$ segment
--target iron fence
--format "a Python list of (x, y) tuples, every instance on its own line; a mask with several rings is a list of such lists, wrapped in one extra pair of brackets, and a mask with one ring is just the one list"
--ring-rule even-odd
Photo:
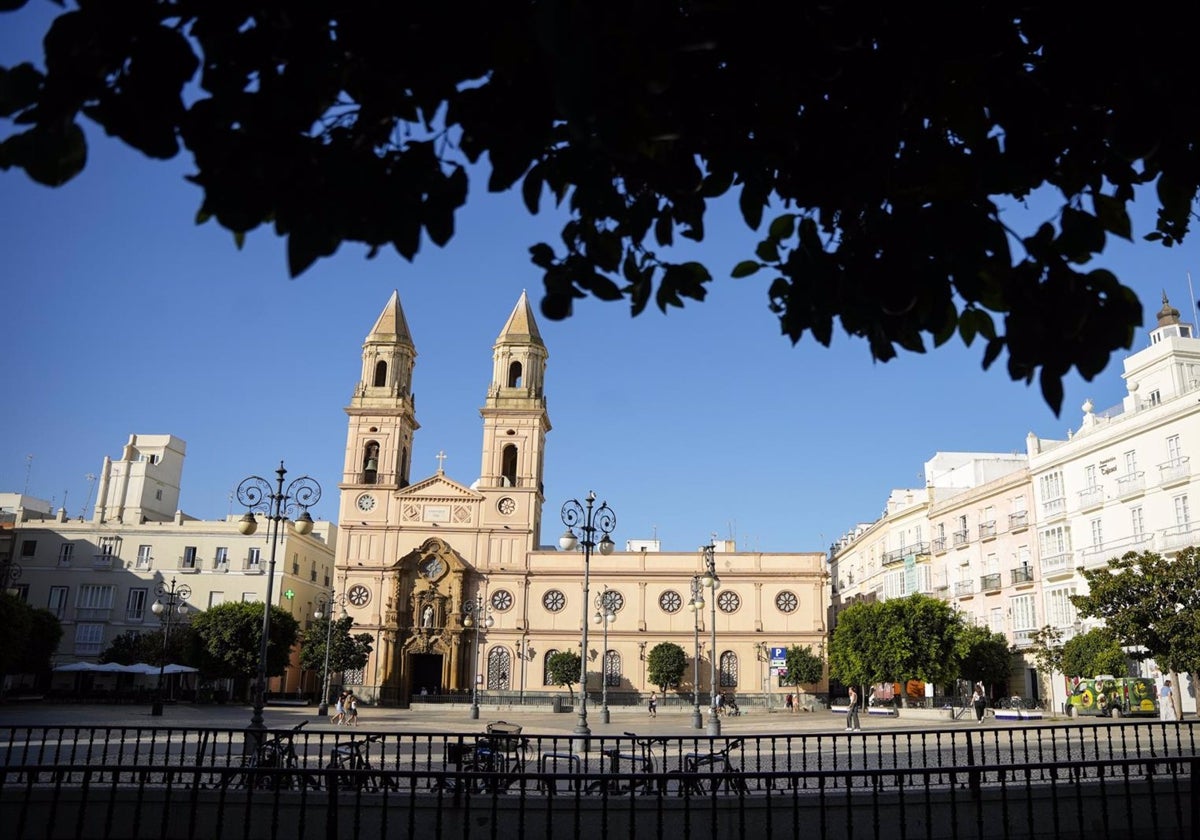
[(893, 730), (849, 735), (814, 734), (746, 737), (590, 737), (524, 735), (519, 727), (497, 722), (476, 733), (415, 734), (191, 729), (30, 727), (0, 731), (0, 820), (10, 838), (267, 837), (421, 837), (604, 837), (614, 832), (633, 837), (738, 835), (856, 837), (1027, 837), (1116, 830), (1159, 838), (1194, 837), (1198, 806), (1191, 794), (1197, 756), (1192, 723), (1130, 723), (960, 731)]

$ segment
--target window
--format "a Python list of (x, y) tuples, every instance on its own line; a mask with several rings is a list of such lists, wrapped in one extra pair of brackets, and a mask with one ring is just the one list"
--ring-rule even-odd
[(794, 612), (798, 606), (798, 598), (793, 592), (784, 590), (776, 596), (775, 603), (778, 610), (785, 614)]
[(1181, 526), (1186, 526), (1190, 524), (1190, 519), (1188, 499), (1187, 494), (1183, 494), (1173, 498), (1176, 525)]
[(999, 573), (999, 558), (997, 553), (989, 553), (986, 558), (985, 567), (985, 573), (990, 575)]
[(29, 587), (29, 583), (19, 583), (11, 586), (11, 591), (16, 599), (23, 603), (28, 603)]
[(111, 558), (118, 554), (119, 537), (101, 537), (99, 543), (99, 554), (103, 557)]
[(678, 612), (682, 605), (682, 598), (679, 593), (673, 590), (668, 590), (663, 592), (659, 599), (660, 608), (666, 613), (671, 614)]
[(1004, 633), (1004, 618), (1003, 611), (1000, 607), (991, 608), (988, 618), (988, 626), (992, 633)]
[(1030, 565), (1031, 554), (1030, 553), (1030, 547), (1027, 545), (1018, 546), (1017, 559), (1018, 566), (1022, 568), (1028, 568)]
[(508, 649), (501, 647), (494, 647), (488, 652), (487, 669), (487, 687), (495, 690), (507, 690), (511, 688), (511, 658)]
[(24, 558), (31, 558), (35, 556), (37, 543), (36, 540), (23, 540), (22, 543), (20, 556)]
[(1075, 586), (1047, 590), (1045, 594), (1046, 620), (1048, 624), (1058, 627), (1066, 627), (1071, 625), (1077, 618), (1076, 610), (1069, 598), (1075, 594)]
[(1103, 546), (1102, 521), (1100, 518), (1093, 518), (1090, 522), (1090, 526), (1092, 546), (1098, 548)]
[(1177, 465), (1180, 463), (1182, 456), (1181, 444), (1179, 435), (1173, 435), (1167, 438), (1167, 446), (1168, 460), (1171, 465)]
[(1012, 599), (1013, 631), (1031, 631), (1037, 629), (1037, 620), (1034, 595), (1024, 595)]
[(247, 565), (249, 568), (256, 569), (260, 566), (261, 558), (261, 549), (257, 547), (253, 547), (248, 549)]
[(256, 592), (243, 592), (240, 600), (244, 603), (249, 603), (258, 602), (260, 599)]
[(133, 622), (142, 622), (145, 617), (145, 613), (148, 591), (146, 588), (134, 588), (129, 590), (127, 595), (126, 616), (126, 621)]
[(518, 457), (518, 447), (512, 444), (508, 444), (503, 447), (501, 458), (502, 458), (501, 468), (502, 486), (512, 487), (516, 486)]
[(609, 650), (605, 653), (603, 670), (604, 674), (605, 684), (611, 687), (621, 685), (621, 658), (619, 653), (613, 650)]
[(1156, 406), (1161, 404), (1161, 396), (1160, 391), (1156, 389), (1150, 392), (1149, 397), (1149, 405)]
[(228, 547), (217, 547), (215, 555), (215, 563), (216, 567), (227, 567), (228, 563)]
[(209, 593), (208, 606), (210, 608), (223, 604), (225, 601), (224, 593), (219, 591), (214, 591)]
[(196, 568), (197, 556), (197, 548), (194, 546), (185, 546), (182, 561), (182, 567), (190, 569)]
[(1069, 528), (1065, 526), (1060, 526), (1040, 532), (1041, 554), (1043, 558), (1055, 557), (1070, 552), (1070, 541)]
[(1039, 477), (1039, 487), (1043, 501), (1049, 501), (1062, 498), (1064, 495), (1062, 476), (1061, 472), (1054, 472)]
[(141, 569), (150, 569), (152, 562), (152, 545), (144, 544), (138, 547), (136, 563), (136, 568)]
[(68, 543), (60, 544), (59, 551), (58, 564), (61, 566), (70, 566), (74, 548), (74, 543)]
[(1097, 469), (1095, 465), (1087, 465), (1084, 470), (1085, 478), (1085, 487), (1088, 489), (1094, 489), (1097, 485)]
[(1124, 457), (1126, 470), (1126, 475), (1134, 475), (1137, 471), (1137, 466), (1136, 451), (1131, 450), (1124, 453)]
[(68, 601), (69, 588), (65, 586), (51, 586), (50, 588), (47, 609), (61, 620), (66, 617)]
[(110, 585), (104, 585), (84, 584), (79, 587), (78, 597), (76, 606), (80, 609), (93, 610), (110, 610), (113, 604), (114, 586)]
[(543, 598), (543, 605), (548, 612), (558, 612), (562, 610), (565, 605), (565, 596), (559, 589), (553, 589), (546, 592)]
[(560, 652), (556, 649), (551, 649), (546, 651), (543, 660), (543, 685), (555, 685), (550, 672), (549, 665), (550, 659)]
[(719, 684), (721, 688), (732, 687), (738, 686), (738, 659), (736, 654), (731, 651), (725, 651), (721, 653), (719, 661)]
[(374, 372), (373, 387), (382, 387), (386, 386), (387, 378), (387, 363), (381, 360), (376, 363)]
[(156, 491), (155, 497), (157, 501), (161, 501), (162, 499), (163, 494), (161, 489), (160, 489)]
[(96, 656), (102, 651), (104, 625), (84, 623), (76, 626), (74, 654), (81, 656)]
[(718, 607), (722, 612), (729, 613), (736, 612), (740, 606), (740, 597), (734, 592), (730, 591), (726, 591), (720, 593), (717, 597), (717, 603)]
[(518, 388), (522, 387), (522, 364), (518, 361), (512, 361), (508, 370), (507, 387), (512, 388)]
[(1130, 508), (1131, 528), (1134, 538), (1140, 538), (1145, 534), (1143, 510), (1141, 506)]

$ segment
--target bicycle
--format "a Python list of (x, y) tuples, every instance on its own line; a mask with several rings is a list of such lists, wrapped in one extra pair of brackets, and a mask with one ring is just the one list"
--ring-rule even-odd
[(385, 789), (398, 790), (399, 786), (397, 780), (380, 772), (374, 772), (367, 755), (369, 745), (381, 739), (382, 735), (377, 734), (360, 739), (336, 743), (332, 749), (325, 770), (346, 770), (358, 772), (338, 773), (332, 776), (333, 781), (339, 788), (376, 791)]
[(723, 749), (705, 753), (691, 753), (684, 755), (680, 768), (671, 776), (679, 781), (679, 795), (717, 793), (723, 785), (728, 792), (742, 794), (750, 792), (740, 767), (735, 766), (730, 760), (730, 753), (741, 748), (744, 741), (740, 738), (728, 742)]
[[(622, 752), (620, 745), (601, 750), (602, 756), (607, 760), (610, 777), (594, 779), (586, 787), (586, 792), (593, 793), (605, 790), (613, 794), (638, 793), (645, 795), (658, 793), (665, 790), (665, 781), (658, 776), (653, 750), (655, 743), (665, 745), (669, 742), (663, 737), (640, 738), (634, 733), (625, 731), (624, 735), (632, 740), (637, 752)], [(631, 762), (630, 775), (621, 776), (621, 761)]]
[(241, 772), (225, 776), (220, 784), (224, 788), (237, 781), (236, 787), (272, 790), (311, 787), (320, 788), (320, 781), (314, 774), (299, 770), (300, 761), (294, 745), (295, 734), (308, 723), (304, 720), (290, 730), (277, 732), (271, 737), (261, 740), (253, 750), (242, 755)]

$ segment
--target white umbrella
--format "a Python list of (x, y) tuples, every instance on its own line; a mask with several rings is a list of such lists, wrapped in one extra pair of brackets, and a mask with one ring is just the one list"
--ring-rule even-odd
[(164, 669), (164, 674), (174, 674), (197, 673), (198, 669), (194, 667), (178, 664), (167, 664)]
[(79, 672), (94, 671), (97, 667), (94, 663), (84, 662), (73, 662), (67, 664), (55, 666), (52, 671), (59, 672)]

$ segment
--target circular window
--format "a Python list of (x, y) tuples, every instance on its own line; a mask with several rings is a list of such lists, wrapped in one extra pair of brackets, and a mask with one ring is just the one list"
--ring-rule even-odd
[(507, 516), (512, 514), (515, 512), (517, 505), (514, 499), (509, 497), (505, 497), (500, 499), (497, 506), (500, 513)]
[(617, 613), (624, 607), (624, 599), (620, 592), (613, 590), (604, 590), (599, 597), (601, 603), (607, 607), (613, 614)]
[(347, 591), (347, 598), (351, 604), (360, 607), (364, 606), (369, 602), (371, 597), (370, 592), (364, 585), (354, 585)]
[(559, 590), (556, 589), (547, 591), (543, 597), (543, 605), (545, 609), (551, 612), (557, 612), (562, 610), (565, 605), (565, 595)]
[(498, 611), (505, 611), (509, 609), (513, 606), (514, 600), (512, 595), (508, 590), (500, 589), (493, 593), (490, 600), (491, 606)]
[(661, 608), (664, 612), (672, 614), (678, 611), (682, 605), (682, 599), (678, 592), (671, 590), (665, 592), (660, 596), (659, 603)]
[(731, 591), (721, 592), (718, 597), (717, 602), (718, 607), (725, 613), (732, 613), (739, 609), (740, 605), (740, 597), (735, 593)]
[(798, 600), (796, 595), (789, 591), (782, 591), (777, 596), (775, 600), (776, 605), (779, 610), (784, 613), (791, 613), (795, 611), (798, 605)]
[(357, 499), (357, 507), (364, 512), (368, 512), (374, 509), (376, 505), (374, 497), (369, 494), (364, 494)]

